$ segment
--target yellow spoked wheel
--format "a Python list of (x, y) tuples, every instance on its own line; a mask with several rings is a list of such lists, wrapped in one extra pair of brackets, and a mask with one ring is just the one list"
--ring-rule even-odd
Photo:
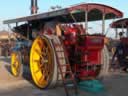
[[(48, 87), (52, 85), (51, 82), (52, 84), (54, 79), (56, 83), (57, 74), (57, 70), (55, 69), (56, 67), (54, 56), (54, 50), (53, 52), (52, 44), (51, 44), (49, 39), (44, 36), (41, 37), (38, 37), (35, 39), (31, 48), (30, 57), (30, 68), (33, 80), (38, 87), (40, 88), (44, 88)], [(56, 78), (55, 76), (56, 74)]]
[(22, 66), (21, 62), (20, 53), (18, 52), (13, 52), (11, 55), (11, 70), (12, 74), (16, 77), (21, 76), (23, 72), (22, 73), (23, 69), (22, 71)]

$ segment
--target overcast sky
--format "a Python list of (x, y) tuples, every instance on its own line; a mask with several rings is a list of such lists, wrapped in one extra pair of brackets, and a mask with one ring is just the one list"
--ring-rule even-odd
[[(96, 3), (100, 3), (105, 4), (111, 6), (115, 8), (117, 8), (123, 12), (124, 13), (124, 17), (127, 17), (128, 15), (128, 0), (38, 0), (39, 13), (46, 11), (48, 11), (49, 10), (51, 6), (59, 5), (63, 7), (66, 7), (71, 5), (80, 3), (85, 2), (89, 3), (91, 2)], [(30, 1), (32, 0), (1, 0), (0, 7), (0, 21), (2, 22), (2, 20), (13, 18), (20, 17), (28, 15), (30, 15)], [(6, 28), (6, 27), (2, 25), (2, 23), (0, 24), (0, 29), (2, 29)]]

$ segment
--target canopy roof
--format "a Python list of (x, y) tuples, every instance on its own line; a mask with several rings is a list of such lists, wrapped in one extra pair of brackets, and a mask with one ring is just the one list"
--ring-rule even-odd
[(124, 18), (119, 20), (118, 20), (112, 23), (111, 26), (113, 28), (128, 28), (128, 18)]
[(102, 20), (100, 19), (102, 19), (102, 15), (105, 14), (105, 19), (108, 19), (119, 18), (123, 17), (123, 13), (120, 11), (116, 9), (106, 5), (93, 3), (83, 3), (81, 4), (62, 9), (50, 12), (42, 13), (38, 14), (25, 17), (18, 18), (9, 20), (6, 20), (2, 23), (7, 24), (14, 23), (23, 22), (27, 22), (25, 21), (32, 22), (43, 21), (43, 22), (52, 20), (56, 19), (60, 21), (66, 23), (70, 23), (75, 21), (73, 20), (71, 15), (73, 15), (75, 18), (77, 22), (81, 22), (85, 21), (85, 12), (88, 12), (88, 21)]

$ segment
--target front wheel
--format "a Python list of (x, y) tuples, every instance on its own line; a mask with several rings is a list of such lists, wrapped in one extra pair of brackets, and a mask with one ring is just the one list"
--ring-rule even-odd
[(18, 77), (22, 77), (23, 73), (23, 67), (22, 60), (20, 52), (12, 52), (11, 55), (11, 71), (13, 75), (13, 76)]

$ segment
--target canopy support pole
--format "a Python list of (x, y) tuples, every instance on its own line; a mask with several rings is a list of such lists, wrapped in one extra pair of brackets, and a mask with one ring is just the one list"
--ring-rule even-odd
[(29, 24), (28, 22), (27, 31), (27, 38), (29, 41), (29, 35), (30, 29)]
[(118, 36), (118, 28), (115, 28), (115, 33), (116, 31), (115, 37), (117, 40)]
[(16, 22), (16, 28), (18, 26), (18, 22)]
[(102, 19), (102, 35), (104, 35), (105, 31), (105, 14), (103, 14)]
[(124, 25), (122, 23), (122, 32), (124, 32)]
[[(11, 44), (11, 33), (9, 32), (8, 41), (9, 39), (9, 44)], [(10, 25), (8, 24), (8, 31), (10, 31), (9, 29), (12, 29)]]
[(88, 34), (88, 11), (85, 11), (85, 34)]

